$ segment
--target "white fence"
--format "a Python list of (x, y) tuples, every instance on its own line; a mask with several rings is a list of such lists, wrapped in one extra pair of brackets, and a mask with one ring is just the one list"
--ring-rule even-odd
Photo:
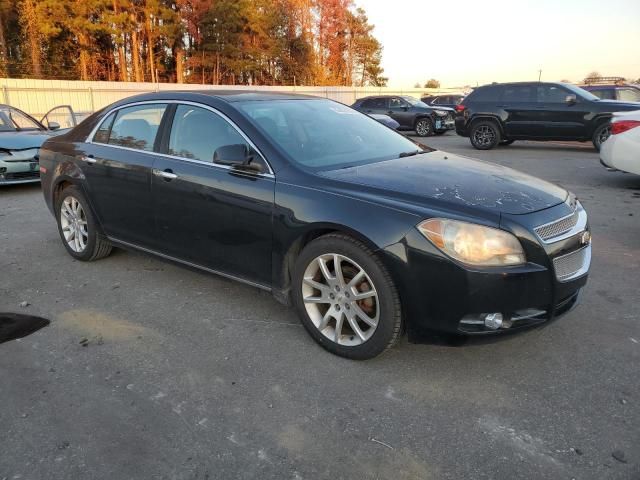
[(40, 119), (49, 109), (59, 105), (69, 105), (77, 112), (92, 112), (123, 98), (147, 92), (179, 90), (212, 90), (221, 89), (293, 92), (329, 98), (350, 105), (358, 98), (370, 95), (382, 94), (399, 95), (410, 95), (418, 98), (429, 93), (460, 93), (459, 89), (444, 88), (438, 89), (402, 89), (367, 87), (360, 88), (352, 87), (262, 86), (255, 87), (184, 84), (86, 81), (76, 81), (13, 79), (0, 78), (1, 97), (0, 102), (14, 106)]

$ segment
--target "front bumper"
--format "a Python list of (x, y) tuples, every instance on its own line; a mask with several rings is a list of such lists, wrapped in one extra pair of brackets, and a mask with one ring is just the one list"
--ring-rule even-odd
[[(384, 251), (384, 259), (398, 285), (405, 317), (410, 331), (438, 331), (462, 334), (481, 334), (505, 332), (550, 321), (565, 314), (577, 305), (580, 291), (587, 283), (591, 249), (590, 245), (584, 245), (582, 235), (578, 234), (551, 244), (545, 244), (537, 239), (533, 233), (523, 239), (522, 232), (515, 232), (519, 237), (529, 261), (525, 265), (514, 267), (475, 268), (462, 265), (448, 258), (420, 234), (417, 229), (408, 234), (400, 243), (389, 246)], [(574, 275), (563, 276), (563, 257), (570, 259), (582, 249), (587, 249), (580, 254), (583, 262)], [(486, 328), (484, 320), (487, 314), (500, 313), (504, 320), (501, 327), (496, 329)]]
[(4, 160), (0, 160), (0, 185), (31, 183), (40, 182), (39, 163), (37, 157), (37, 149), (32, 149), (27, 151), (22, 151), (12, 152), (10, 159)]

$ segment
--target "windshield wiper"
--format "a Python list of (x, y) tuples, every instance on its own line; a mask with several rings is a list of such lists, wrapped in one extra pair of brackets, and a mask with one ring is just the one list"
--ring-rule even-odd
[(421, 150), (414, 150), (416, 151), (403, 152), (399, 154), (398, 158), (402, 158), (412, 156), (417, 155), (421, 153), (425, 153)]

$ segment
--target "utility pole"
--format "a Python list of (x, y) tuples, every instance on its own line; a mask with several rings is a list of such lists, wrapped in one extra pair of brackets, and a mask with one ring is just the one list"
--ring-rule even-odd
[(538, 80), (540, 83), (541, 79), (541, 75), (542, 71), (540, 68), (539, 72), (539, 76)]

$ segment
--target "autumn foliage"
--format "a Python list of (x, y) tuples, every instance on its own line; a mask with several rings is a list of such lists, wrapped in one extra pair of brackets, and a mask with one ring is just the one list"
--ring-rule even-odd
[(387, 80), (380, 65), (382, 48), (374, 36), (364, 10), (355, 8), (351, 0), (0, 0), (0, 76), (37, 78), (257, 85), (384, 85)]

